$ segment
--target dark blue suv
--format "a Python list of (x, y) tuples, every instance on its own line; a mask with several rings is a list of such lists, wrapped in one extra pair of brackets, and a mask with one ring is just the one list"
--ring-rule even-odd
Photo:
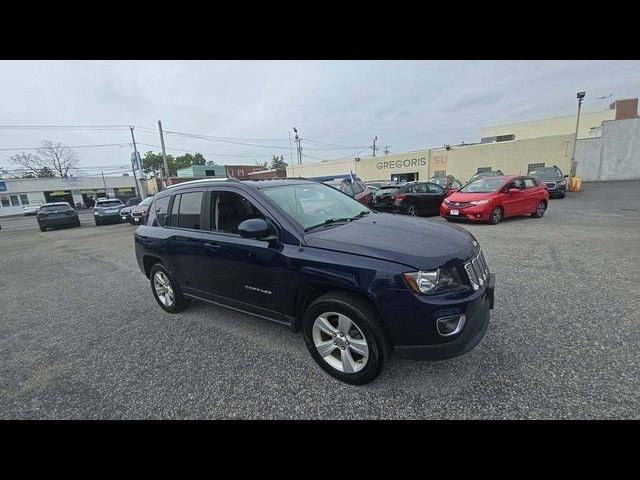
[(136, 258), (141, 269), (149, 279), (154, 297), (165, 311), (173, 313), (183, 310), (194, 297), (287, 325), (294, 331), (301, 329), (310, 354), (325, 371), (346, 383), (367, 384), (378, 375), (391, 352), (413, 359), (440, 359), (461, 355), (476, 346), (485, 334), (493, 304), (494, 281), (477, 241), (465, 229), (400, 215), (374, 212), (333, 187), (303, 179), (287, 179), (243, 182), (231, 179), (206, 179), (179, 184), (156, 194), (145, 221), (135, 232)]

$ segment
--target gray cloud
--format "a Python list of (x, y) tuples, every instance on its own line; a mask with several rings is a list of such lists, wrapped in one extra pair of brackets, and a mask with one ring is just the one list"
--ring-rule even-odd
[[(131, 124), (155, 128), (160, 118), (165, 129), (218, 136), (286, 139), (293, 125), (306, 138), (339, 145), (367, 146), (376, 134), (380, 145), (390, 145), (394, 153), (450, 143), (479, 141), (480, 127), (575, 113), (575, 91), (588, 90), (584, 111), (604, 110), (614, 98), (637, 97), (640, 93), (640, 62), (636, 61), (0, 61), (0, 125), (80, 125)], [(130, 142), (129, 131), (104, 132), (22, 131), (0, 129), (0, 148), (36, 146), (44, 138), (73, 145)], [(208, 156), (220, 163), (251, 163), (277, 153), (289, 157), (289, 140), (268, 143), (271, 147), (253, 147), (167, 135), (167, 148), (217, 153), (246, 154), (246, 158)], [(112, 147), (77, 150), (83, 167), (127, 164), (131, 148)], [(348, 150), (311, 150), (319, 145), (304, 144), (306, 153), (316, 158), (338, 158), (356, 152)], [(158, 133), (136, 131), (138, 142), (159, 145)], [(0, 151), (0, 167), (14, 168), (5, 160), (13, 153)], [(597, 100), (597, 96), (615, 94), (609, 101)], [(142, 151), (154, 148), (141, 146)]]

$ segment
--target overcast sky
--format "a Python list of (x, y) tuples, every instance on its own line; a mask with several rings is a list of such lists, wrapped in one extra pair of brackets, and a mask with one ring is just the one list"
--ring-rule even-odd
[[(169, 154), (181, 154), (179, 150), (198, 151), (220, 164), (245, 163), (268, 160), (272, 154), (283, 154), (290, 164), (289, 134), (294, 125), (303, 139), (304, 163), (340, 157), (367, 156), (366, 148), (377, 134), (379, 146), (389, 145), (392, 153), (480, 140), (480, 127), (576, 113), (576, 91), (587, 90), (583, 111), (602, 111), (615, 99), (640, 97), (640, 61), (0, 61), (0, 126), (71, 125), (135, 125), (139, 151), (156, 150), (160, 143), (156, 121), (162, 120), (164, 130), (235, 138), (234, 142), (264, 145), (255, 146), (170, 135), (164, 137)], [(1, 149), (37, 147), (43, 138), (73, 146), (132, 142), (128, 129), (99, 131), (31, 130), (0, 128), (0, 168), (18, 168), (6, 160), (15, 152)], [(132, 150), (129, 145), (76, 149), (85, 173), (99, 173), (97, 168), (127, 165)], [(309, 144), (306, 139), (333, 145)], [(350, 148), (327, 150), (337, 145)]]

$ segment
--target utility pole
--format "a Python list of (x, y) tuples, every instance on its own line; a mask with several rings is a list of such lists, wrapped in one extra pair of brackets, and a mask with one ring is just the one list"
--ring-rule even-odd
[(373, 157), (377, 156), (376, 155), (376, 150), (380, 149), (378, 148), (380, 147), (376, 147), (376, 142), (378, 137), (376, 135), (373, 141), (373, 146), (371, 147), (373, 151)]
[(162, 150), (164, 170), (164, 174), (165, 186), (168, 186), (169, 170), (169, 168), (166, 153), (164, 140), (162, 126), (160, 119), (158, 122)]
[(103, 183), (105, 190), (105, 197), (108, 198), (109, 198), (108, 195), (106, 181), (104, 175), (104, 174), (101, 170), (102, 180), (103, 178)]
[(292, 144), (291, 131), (288, 132), (289, 137), (290, 149), (290, 164), (292, 168), (292, 176), (295, 176), (295, 172), (293, 158), (293, 151)]
[(139, 156), (138, 154), (133, 129), (134, 131), (134, 126), (129, 126), (132, 138), (134, 150), (134, 155), (133, 159), (131, 163), (132, 167), (132, 171), (134, 179), (135, 190), (138, 197), (144, 200), (144, 196), (141, 191), (142, 189), (138, 187), (138, 182), (135, 171), (135, 165), (137, 165)]
[(301, 139), (298, 135), (298, 133), (296, 127), (292, 127), (295, 134), (295, 139), (297, 147), (298, 163), (298, 165), (302, 165), (302, 152)]
[(384, 155), (388, 155), (390, 152), (390, 147), (389, 145), (385, 145), (383, 151)]
[(575, 134), (572, 152), (571, 162), (570, 177), (575, 177), (577, 168), (577, 163), (575, 160), (575, 154), (577, 141), (581, 107), (582, 102), (587, 92), (583, 91), (577, 93), (578, 104), (578, 108)]

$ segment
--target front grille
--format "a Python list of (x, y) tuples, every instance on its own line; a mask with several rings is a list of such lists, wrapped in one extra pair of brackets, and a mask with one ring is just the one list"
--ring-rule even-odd
[(478, 254), (472, 258), (469, 262), (465, 263), (464, 268), (474, 290), (477, 290), (485, 284), (489, 275), (489, 271), (481, 249)]
[(449, 205), (450, 207), (457, 208), (461, 208), (459, 209), (465, 208), (470, 206), (472, 204), (469, 202), (451, 202), (450, 200)]
[(545, 184), (547, 188), (552, 189), (556, 187), (556, 182), (546, 182)]
[(132, 212), (129, 214), (133, 217), (141, 217), (143, 216), (143, 212)]

